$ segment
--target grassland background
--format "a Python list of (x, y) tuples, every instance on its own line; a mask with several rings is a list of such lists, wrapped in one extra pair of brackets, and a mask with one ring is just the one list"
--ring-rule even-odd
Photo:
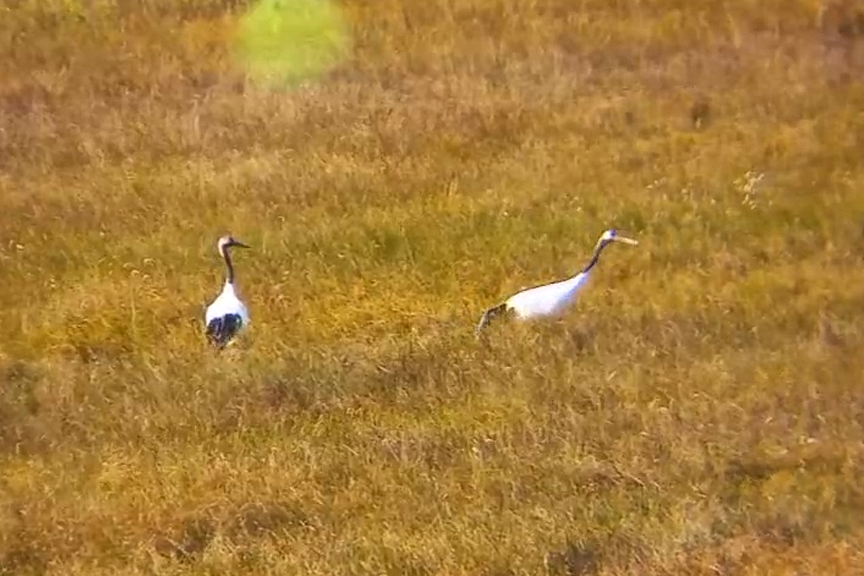
[[(342, 5), (353, 36), (350, 58), (319, 82), (294, 91), (272, 91), (248, 82), (228, 52), (243, 2), (142, 0), (133, 2), (6, 2), (0, 9), (0, 520), (0, 574), (809, 574), (848, 574), (864, 571), (864, 356), (860, 355), (864, 330), (864, 6), (790, 1), (349, 0)], [(570, 274), (582, 264), (601, 231), (615, 225), (640, 239), (640, 248), (610, 247), (577, 308), (560, 323), (495, 328), (486, 347), (475, 343), (471, 330), (483, 309), (520, 287)], [(240, 291), (251, 309), (253, 327), (231, 354), (214, 355), (202, 341), (201, 312), (223, 281), (214, 239), (228, 230), (256, 248), (237, 256)]]

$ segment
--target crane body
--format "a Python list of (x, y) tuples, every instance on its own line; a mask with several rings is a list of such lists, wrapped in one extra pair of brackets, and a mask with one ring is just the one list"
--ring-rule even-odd
[(227, 272), (226, 279), (222, 290), (216, 299), (206, 308), (205, 315), (206, 337), (210, 343), (220, 349), (228, 345), (240, 331), (248, 325), (250, 320), (248, 310), (246, 306), (237, 295), (234, 283), (235, 277), (234, 269), (229, 250), (234, 247), (249, 248), (246, 244), (238, 241), (228, 234), (220, 238), (217, 244), (218, 251), (225, 261)]
[(597, 243), (591, 260), (580, 272), (570, 278), (531, 288), (516, 293), (500, 304), (486, 310), (483, 314), (476, 328), (476, 332), (479, 336), (480, 332), (494, 320), (503, 316), (513, 316), (521, 320), (529, 320), (561, 316), (575, 301), (577, 297), (588, 281), (590, 272), (597, 263), (604, 248), (613, 242), (620, 242), (631, 245), (638, 245), (638, 241), (618, 235), (616, 229), (609, 229), (601, 236)]

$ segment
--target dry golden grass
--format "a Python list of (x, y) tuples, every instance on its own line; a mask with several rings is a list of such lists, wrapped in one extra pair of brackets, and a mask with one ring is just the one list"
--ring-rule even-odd
[[(864, 5), (853, 3), (650, 0), (425, 0), (349, 1), (344, 7), (353, 32), (352, 58), (316, 84), (281, 93), (246, 82), (227, 51), (242, 5), (227, 0), (17, 1), (0, 11), (0, 574), (477, 574), (850, 574), (864, 571), (864, 316)], [(614, 225), (641, 239), (640, 248), (611, 247), (574, 312), (557, 323), (496, 326), (486, 347), (471, 332), (482, 310), (517, 289), (578, 270), (602, 230)], [(201, 313), (222, 282), (214, 240), (228, 230), (256, 248), (237, 257), (240, 290), (252, 312), (252, 328), (229, 354), (215, 355), (203, 341)]]

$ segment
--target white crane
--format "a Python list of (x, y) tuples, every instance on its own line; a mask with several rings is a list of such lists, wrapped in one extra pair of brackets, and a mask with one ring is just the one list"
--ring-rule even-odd
[(501, 316), (514, 316), (521, 320), (525, 320), (560, 316), (575, 300), (577, 295), (588, 279), (590, 271), (597, 263), (603, 249), (613, 242), (620, 242), (631, 245), (638, 245), (638, 241), (618, 235), (614, 228), (603, 233), (596, 245), (591, 260), (579, 273), (567, 279), (552, 283), (527, 289), (515, 294), (502, 303), (486, 310), (482, 316), (476, 328), (477, 336), (492, 321)]
[(206, 336), (210, 343), (220, 349), (225, 347), (241, 329), (248, 325), (249, 321), (248, 311), (245, 305), (237, 296), (234, 284), (234, 270), (229, 250), (234, 247), (250, 248), (230, 235), (220, 237), (217, 244), (219, 254), (223, 257), (227, 270), (226, 279), (222, 291), (218, 296), (207, 308), (205, 314)]

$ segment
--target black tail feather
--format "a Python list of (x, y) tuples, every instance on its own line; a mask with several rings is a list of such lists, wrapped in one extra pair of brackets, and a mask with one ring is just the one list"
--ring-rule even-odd
[(224, 348), (233, 338), (239, 331), (242, 326), (242, 318), (236, 314), (229, 314), (214, 319), (207, 325), (206, 332), (206, 337), (210, 343), (220, 349)]
[(476, 328), (475, 333), (478, 337), (485, 327), (495, 320), (503, 315), (507, 312), (507, 306), (505, 302), (501, 304), (488, 309), (484, 312)]

